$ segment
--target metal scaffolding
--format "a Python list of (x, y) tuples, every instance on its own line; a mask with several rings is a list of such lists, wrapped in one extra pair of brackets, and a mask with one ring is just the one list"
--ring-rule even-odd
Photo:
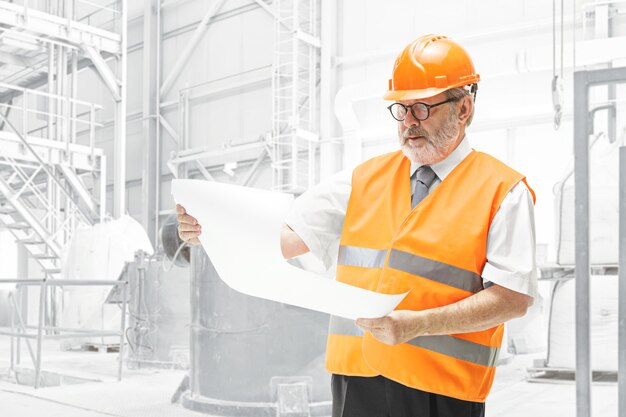
[[(78, 98), (78, 72), (85, 68), (92, 68), (110, 92), (114, 102), (115, 173), (113, 211), (116, 218), (125, 213), (126, 83), (126, 0), (107, 1), (106, 5), (89, 0), (22, 1), (0, 1), (0, 133), (0, 225), (12, 233), (26, 254), (38, 262), (43, 272), (43, 279), (31, 280), (28, 271), (23, 270), (19, 279), (5, 282), (16, 284), (16, 293), (23, 285), (34, 285), (40, 288), (37, 335), (28, 334), (28, 318), (24, 316), (20, 331), (2, 332), (12, 336), (37, 339), (37, 355), (28, 344), (36, 374), (35, 385), (39, 386), (41, 369), (41, 342), (44, 335), (57, 338), (69, 336), (59, 334), (67, 330), (57, 326), (57, 290), (63, 285), (126, 285), (118, 282), (104, 283), (94, 281), (63, 279), (61, 268), (61, 252), (79, 227), (92, 225), (107, 219), (106, 194), (107, 189), (106, 160), (104, 152), (95, 146), (97, 129), (103, 126), (97, 120), (98, 113), (104, 107)], [(120, 331), (111, 334), (119, 335), (123, 351), (123, 317)], [(27, 306), (27, 297), (24, 291), (20, 301)], [(87, 330), (73, 329), (78, 334), (88, 334)], [(89, 334), (103, 335), (107, 332), (96, 331)]]
[[(125, 0), (118, 0), (106, 6), (83, 0), (62, 0), (50, 2), (25, 1), (0, 1), (0, 60), (5, 64), (0, 67), (0, 134), (0, 221), (40, 264), (47, 278), (60, 278), (60, 251), (71, 238), (76, 228), (102, 221), (107, 217), (106, 200), (106, 159), (103, 151), (95, 146), (96, 128), (103, 126), (95, 121), (102, 106), (78, 99), (78, 70), (87, 67), (93, 68), (111, 92), (115, 105), (115, 185), (114, 214), (118, 216), (124, 213), (125, 180), (124, 176), (125, 152), (126, 4)], [(106, 59), (115, 59), (113, 71)]]

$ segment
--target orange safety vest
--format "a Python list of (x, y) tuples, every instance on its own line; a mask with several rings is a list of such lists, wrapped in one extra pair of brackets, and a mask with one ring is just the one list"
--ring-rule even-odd
[[(505, 196), (520, 181), (525, 181), (525, 177), (489, 155), (474, 150), (415, 208), (411, 210), (410, 162), (400, 151), (369, 159), (353, 171), (352, 188), (341, 236), (336, 279), (351, 285), (386, 294), (411, 293), (398, 305), (397, 310), (424, 310), (454, 303), (483, 289), (481, 274), (486, 261), (486, 250), (489, 227)], [(326, 369), (332, 373), (356, 376), (383, 376), (412, 388), (474, 402), (484, 402), (492, 385), (504, 328), (503, 324), (483, 331), (451, 335), (421, 336), (402, 344), (390, 346), (377, 340), (369, 333), (363, 335), (352, 320), (331, 316), (327, 346)]]

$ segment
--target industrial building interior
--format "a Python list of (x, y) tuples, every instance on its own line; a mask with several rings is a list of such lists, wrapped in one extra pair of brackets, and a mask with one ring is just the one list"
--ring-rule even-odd
[[(472, 148), (489, 153), (524, 174), (536, 192), (535, 218), (539, 296), (524, 317), (507, 322), (494, 384), (485, 406), (489, 416), (626, 416), (626, 275), (626, 209), (626, 0), (443, 0), (439, 2), (327, 0), (0, 0), (0, 387), (0, 416), (35, 416), (331, 416), (330, 376), (323, 367), (329, 315), (240, 294), (221, 281), (202, 247), (180, 241), (171, 187), (172, 179), (198, 179), (299, 195), (322, 181), (369, 158), (398, 149), (397, 129), (383, 99), (394, 60), (409, 41), (427, 33), (447, 35), (467, 48), (481, 77), (474, 121), (466, 133)], [(301, 268), (333, 277), (315, 258), (308, 255), (290, 262)]]

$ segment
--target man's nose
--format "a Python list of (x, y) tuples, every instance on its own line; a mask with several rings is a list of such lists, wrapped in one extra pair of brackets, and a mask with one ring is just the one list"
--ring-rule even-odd
[(412, 126), (416, 126), (420, 124), (420, 121), (414, 117), (412, 112), (411, 109), (407, 109), (407, 114), (403, 122), (403, 123), (407, 128)]

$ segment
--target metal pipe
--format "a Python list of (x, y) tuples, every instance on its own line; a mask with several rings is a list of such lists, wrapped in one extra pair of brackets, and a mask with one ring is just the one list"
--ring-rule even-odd
[(128, 286), (128, 282), (124, 280), (124, 284), (122, 294), (123, 299), (122, 302), (121, 322), (120, 341), (119, 353), (118, 376), (118, 381), (121, 381), (122, 377), (123, 366), (124, 354), (124, 346), (125, 342), (124, 339), (126, 322), (127, 304)]
[[(34, 89), (30, 88), (21, 87), (21, 86), (0, 81), (0, 87), (6, 89), (18, 91), (22, 93), (27, 92), (32, 95), (35, 95), (44, 97), (48, 97), (52, 99), (59, 100), (63, 98), (59, 93), (47, 92)], [(91, 106), (92, 104), (99, 110), (103, 109), (103, 105), (95, 104), (82, 100), (71, 98), (70, 100), (75, 103), (80, 105)], [(55, 112), (51, 110), (47, 114), (51, 114), (55, 114)], [(42, 115), (47, 113), (43, 112), (42, 111)]]
[(160, 164), (158, 156), (158, 120), (156, 103), (158, 102), (159, 86), (156, 69), (158, 65), (156, 54), (157, 23), (156, 12), (158, 8), (156, 0), (146, 0), (143, 9), (144, 20), (143, 29), (144, 40), (143, 57), (142, 102), (142, 147), (143, 153), (141, 166), (142, 180), (141, 198), (142, 202), (141, 215), (142, 224), (151, 243), (156, 247), (158, 246), (158, 232), (155, 221), (156, 206), (157, 200), (156, 195), (157, 185), (157, 168)]
[[(79, 333), (90, 334), (94, 332), (98, 332), (99, 330), (88, 329), (74, 328), (70, 328), (58, 326), (44, 326), (44, 331), (67, 332)], [(25, 328), (30, 329), (37, 329), (39, 326), (31, 325), (26, 325)], [(114, 332), (116, 336), (120, 333), (117, 331), (110, 330), (109, 332)]]
[[(14, 311), (19, 323), (20, 327), (22, 331), (22, 335), (15, 331), (16, 334), (11, 337), (17, 336), (18, 340), (26, 335), (26, 332), (24, 322), (19, 311), (19, 309), (12, 294), (10, 294), (9, 297), (11, 301), (12, 307), (12, 311)], [(32, 361), (34, 366), (36, 365), (36, 360), (34, 352), (29, 340), (25, 337), (25, 341)]]
[(100, 202), (99, 210), (99, 214), (100, 222), (104, 222), (107, 215), (106, 205), (107, 201), (106, 197), (107, 195), (107, 176), (106, 172), (107, 166), (106, 157), (101, 155), (100, 162), (99, 183), (100, 188), (99, 193), (100, 193), (99, 204)]
[[(154, 98), (155, 102), (156, 120), (156, 159), (155, 174), (156, 178), (155, 183), (155, 196), (154, 219), (154, 237), (155, 247), (158, 247), (160, 220), (158, 214), (160, 210), (161, 186), (161, 154), (162, 150), (161, 125), (160, 92), (159, 88), (161, 80), (161, 0), (156, 0), (157, 7), (156, 14), (156, 28), (155, 51), (156, 55), (155, 82), (154, 88), (156, 93)], [(121, 380), (121, 371), (120, 378)]]
[(618, 413), (619, 417), (626, 417), (626, 146), (620, 146), (619, 151), (619, 268), (619, 272), (618, 319), (619, 334), (618, 337), (618, 356), (617, 381)]
[(589, 151), (588, 144), (589, 130), (588, 110), (589, 94), (589, 80), (585, 71), (574, 72), (574, 121), (575, 199), (575, 243), (576, 253), (575, 274), (576, 314), (576, 403), (577, 417), (591, 417), (591, 386), (592, 372), (590, 364), (590, 302), (589, 298), (590, 288), (590, 260), (589, 249), (590, 245), (589, 226)]
[(81, 280), (63, 279), (48, 280), (44, 278), (45, 279), (0, 279), (0, 284), (15, 284), (19, 286), (27, 286), (40, 285), (45, 283), (49, 286), (62, 286), (66, 285), (71, 286), (119, 286), (124, 284), (120, 281), (100, 280), (89, 280), (85, 279)]
[[(10, 343), (10, 373), (13, 373), (15, 369), (15, 337), (11, 334)], [(10, 312), (10, 318), (11, 332), (15, 332), (15, 309), (11, 307)], [(11, 301), (13, 296), (12, 293), (9, 293), (9, 298)]]
[(124, 214), (126, 210), (126, 188), (125, 184), (126, 178), (126, 104), (127, 72), (127, 0), (121, 0), (121, 49), (120, 58), (118, 62), (118, 72), (120, 75), (120, 101), (115, 102), (115, 113), (116, 117), (115, 132), (114, 160), (115, 164), (114, 177), (114, 199), (113, 214), (114, 218), (118, 218)]
[(49, 45), (48, 58), (48, 94), (49, 92), (47, 103), (48, 101), (48, 112), (49, 112), (47, 121), (48, 135), (49, 139), (53, 139), (52, 133), (53, 129), (53, 125), (52, 114), (54, 114), (54, 101), (53, 97), (54, 79), (54, 53), (55, 45)]
[(62, 90), (62, 73), (63, 75), (62, 61), (63, 47), (59, 46), (56, 50), (56, 81), (55, 86), (56, 110), (58, 115), (57, 117), (56, 130), (55, 134), (58, 141), (62, 140), (62, 118), (61, 120), (58, 118), (62, 117), (63, 111), (63, 104), (61, 100)]
[[(75, 50), (72, 53), (71, 69), (72, 73), (72, 91), (70, 99), (77, 96), (78, 92), (77, 84), (78, 82), (78, 54)], [(75, 102), (71, 101), (71, 115), (70, 115), (72, 123), (71, 128), (71, 142), (76, 144), (76, 126), (77, 110)]]
[[(87, 335), (94, 337), (100, 337), (119, 336), (121, 332), (117, 331), (102, 331), (92, 330), (88, 333), (82, 332), (59, 334), (51, 334), (45, 335), (45, 339), (58, 339), (56, 340), (67, 338), (85, 337)], [(7, 331), (0, 331), (0, 335), (13, 335), (18, 336), (26, 340), (39, 338), (37, 334), (28, 334), (14, 333)]]
[(44, 314), (47, 307), (47, 287), (45, 279), (40, 288), (39, 314), (38, 321), (38, 329), (36, 337), (37, 341), (37, 352), (35, 364), (35, 389), (40, 387), (41, 374), (42, 352), (43, 329), (44, 323)]

